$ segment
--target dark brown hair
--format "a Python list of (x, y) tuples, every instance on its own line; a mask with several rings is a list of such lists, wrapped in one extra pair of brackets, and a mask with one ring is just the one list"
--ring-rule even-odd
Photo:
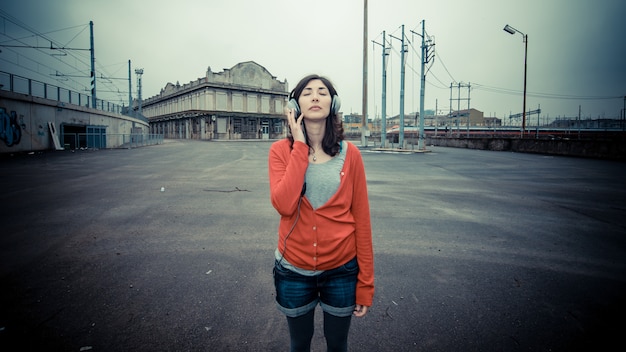
[[(342, 122), (338, 115), (331, 110), (329, 115), (326, 119), (325, 132), (322, 141), (322, 147), (325, 153), (331, 156), (335, 156), (340, 151), (340, 144), (344, 137), (344, 131)], [(304, 89), (309, 82), (317, 79), (322, 81), (329, 91), (332, 98), (337, 94), (336, 90), (330, 80), (325, 77), (314, 74), (311, 74), (300, 80), (300, 81), (291, 92), (288, 98), (298, 100)], [(292, 144), (294, 141), (291, 132), (288, 137)], [(306, 140), (307, 145), (311, 146), (307, 135)]]

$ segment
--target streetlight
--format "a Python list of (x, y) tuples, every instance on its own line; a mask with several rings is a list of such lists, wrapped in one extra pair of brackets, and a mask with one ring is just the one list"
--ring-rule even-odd
[(141, 79), (144, 72), (143, 73), (143, 68), (139, 68), (141, 69), (135, 69), (135, 72), (137, 76), (138, 98), (138, 113), (140, 117), (142, 114), (142, 95), (141, 97), (142, 89), (142, 84)]
[(525, 48), (524, 71), (524, 84), (523, 101), (522, 124), (522, 138), (525, 132), (526, 112), (526, 99), (527, 65), (527, 55), (528, 39), (528, 35), (523, 33), (507, 24), (503, 29), (505, 31), (512, 35), (517, 32), (523, 36), (523, 41), (525, 44)]

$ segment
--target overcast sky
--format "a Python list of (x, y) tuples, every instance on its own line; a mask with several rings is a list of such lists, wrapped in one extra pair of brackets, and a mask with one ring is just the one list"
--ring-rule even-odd
[[(291, 88), (305, 75), (315, 72), (329, 77), (334, 83), (342, 100), (344, 113), (362, 113), (363, 43), (363, 0), (324, 0), (310, 1), (288, 0), (183, 0), (173, 1), (105, 0), (20, 0), (0, 5), (2, 21), (0, 25), (0, 70), (22, 74), (38, 80), (56, 79), (56, 72), (66, 75), (64, 83), (89, 88), (89, 78), (73, 77), (89, 75), (89, 51), (72, 50), (65, 56), (52, 56), (57, 50), (14, 48), (5, 45), (49, 46), (49, 42), (14, 24), (14, 20), (68, 48), (89, 48), (89, 21), (93, 21), (98, 76), (121, 78), (128, 77), (128, 59), (133, 68), (144, 68), (142, 97), (155, 96), (168, 82), (184, 84), (204, 76), (208, 66), (216, 73), (246, 61), (253, 61), (264, 67), (280, 81), (287, 80)], [(410, 31), (421, 33), (421, 21), (425, 20), (427, 34), (434, 37), (435, 56), (426, 78), (425, 108), (447, 112), (458, 105), (458, 88), (450, 90), (450, 85), (471, 85), (470, 106), (490, 116), (502, 117), (521, 112), (524, 71), (524, 45), (522, 34), (511, 35), (502, 30), (506, 23), (528, 35), (527, 110), (542, 109), (541, 119), (578, 116), (580, 110), (583, 118), (619, 118), (626, 94), (626, 0), (446, 0), (428, 1), (406, 0), (368, 0), (368, 114), (371, 119), (381, 114), (382, 72), (381, 47), (371, 41), (382, 43), (382, 31), (400, 39), (403, 24), (409, 46), (406, 60), (405, 91), (405, 114), (419, 110), (420, 37)], [(387, 116), (400, 113), (400, 40), (387, 37), (392, 46), (387, 75)], [(98, 98), (128, 105), (127, 80), (97, 80)], [(460, 98), (466, 99), (469, 91), (463, 87)], [(133, 73), (133, 96), (136, 96), (136, 78)], [(467, 108), (467, 100), (460, 100), (461, 109)]]

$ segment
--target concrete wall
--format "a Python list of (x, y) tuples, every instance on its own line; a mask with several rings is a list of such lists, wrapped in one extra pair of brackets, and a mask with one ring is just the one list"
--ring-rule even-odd
[[(425, 138), (426, 146), (430, 145), (452, 147), (487, 150), (531, 153), (596, 158), (620, 160), (626, 160), (626, 134), (620, 138), (616, 138), (608, 140), (564, 140), (511, 139), (499, 138)], [(418, 141), (414, 141), (416, 145)]]
[(56, 134), (60, 138), (62, 124), (78, 126), (106, 126), (107, 140), (107, 148), (114, 148), (119, 146), (123, 140), (119, 135), (135, 133), (139, 130), (148, 133), (148, 123), (128, 116), (115, 114), (71, 104), (0, 90), (0, 153), (11, 153), (50, 150), (55, 148), (48, 122), (53, 122)]

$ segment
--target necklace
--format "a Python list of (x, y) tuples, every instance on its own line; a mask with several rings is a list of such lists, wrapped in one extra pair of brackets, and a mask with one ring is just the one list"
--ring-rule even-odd
[(315, 148), (311, 148), (313, 157), (312, 158), (313, 162), (316, 162), (317, 160), (316, 154), (316, 150)]

